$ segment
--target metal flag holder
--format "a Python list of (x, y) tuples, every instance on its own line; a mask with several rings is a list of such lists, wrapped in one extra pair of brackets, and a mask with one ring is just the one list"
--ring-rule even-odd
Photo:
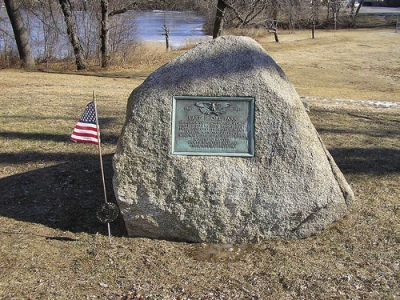
[(96, 97), (93, 91), (93, 99), (95, 111), (98, 140), (98, 143), (100, 163), (103, 187), (104, 199), (105, 202), (97, 213), (97, 218), (102, 222), (107, 224), (108, 234), (109, 240), (111, 243), (111, 234), (110, 223), (117, 219), (119, 212), (118, 206), (113, 203), (108, 202), (107, 197), (104, 170), (103, 163), (101, 146), (100, 129), (98, 119), (97, 108)]

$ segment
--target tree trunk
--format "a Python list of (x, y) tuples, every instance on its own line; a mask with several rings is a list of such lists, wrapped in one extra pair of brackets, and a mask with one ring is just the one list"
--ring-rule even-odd
[(13, 30), (20, 58), (22, 60), (24, 68), (31, 69), (35, 68), (35, 61), (31, 49), (29, 41), (29, 34), (24, 24), (24, 22), (19, 9), (18, 0), (4, 0), (6, 8)]
[(278, 21), (274, 20), (273, 20), (270, 25), (267, 21), (264, 25), (264, 26), (269, 33), (273, 33), (274, 35), (275, 42), (279, 43), (278, 30)]
[(278, 0), (274, 0), (272, 1), (271, 2), (271, 12), (272, 20), (274, 21), (278, 21), (279, 6), (279, 2)]
[(355, 1), (357, 0), (350, 0), (348, 5), (350, 5), (350, 18), (352, 19), (354, 18), (355, 6)]
[(356, 23), (360, 8), (361, 8), (362, 5), (363, 7), (364, 0), (362, 0), (359, 2), (359, 6), (358, 6), (356, 11), (353, 16), (352, 22), (352, 26), (355, 27), (356, 27)]
[(83, 50), (77, 33), (76, 23), (72, 15), (71, 8), (71, 4), (69, 0), (59, 0), (66, 24), (67, 28), (67, 32), (69, 39), (74, 51), (75, 58), (77, 69), (80, 70), (86, 69), (86, 64), (85, 59), (83, 54)]
[(101, 13), (102, 17), (101, 26), (101, 36), (100, 34), (101, 42), (101, 67), (106, 69), (109, 65), (109, 20), (108, 7), (109, 1), (107, 0), (101, 0)]
[(224, 0), (218, 0), (216, 16), (214, 24), (213, 33), (213, 37), (214, 39), (220, 36), (221, 36), (223, 27), (224, 17), (224, 16), (226, 5)]
[(312, 12), (311, 20), (312, 24), (311, 23), (312, 27), (312, 39), (316, 38), (315, 37), (315, 33), (316, 17), (316, 13), (315, 9), (316, 11), (314, 0), (311, 0)]
[(169, 38), (170, 29), (168, 27), (164, 22), (164, 24), (162, 28), (164, 32), (165, 39), (166, 45), (166, 51), (170, 51)]

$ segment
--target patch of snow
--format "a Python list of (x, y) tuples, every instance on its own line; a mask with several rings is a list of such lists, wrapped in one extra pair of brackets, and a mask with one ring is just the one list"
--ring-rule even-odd
[(387, 108), (387, 109), (394, 108), (400, 108), (400, 102), (383, 101), (377, 100), (363, 100), (341, 99), (333, 99), (314, 97), (301, 97), (307, 101), (311, 101), (320, 102), (331, 103), (340, 105), (341, 104), (348, 104), (362, 106), (366, 107)]

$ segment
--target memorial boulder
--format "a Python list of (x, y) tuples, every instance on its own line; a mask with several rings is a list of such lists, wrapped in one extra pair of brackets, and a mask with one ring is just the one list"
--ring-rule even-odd
[(301, 238), (316, 234), (345, 213), (353, 198), (352, 191), (312, 124), (298, 95), (282, 70), (256, 41), (250, 38), (226, 36), (200, 44), (155, 71), (129, 96), (125, 121), (114, 158), (114, 189), (118, 204), (130, 236), (193, 242), (238, 243), (254, 243), (274, 237)]

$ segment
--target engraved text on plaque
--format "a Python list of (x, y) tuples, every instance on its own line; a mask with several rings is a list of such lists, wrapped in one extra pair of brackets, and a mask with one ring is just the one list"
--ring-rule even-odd
[(248, 97), (204, 97), (182, 96), (175, 96), (173, 99), (172, 134), (172, 153), (182, 155), (208, 155), (231, 156), (240, 156), (249, 157), (254, 156), (254, 98)]

